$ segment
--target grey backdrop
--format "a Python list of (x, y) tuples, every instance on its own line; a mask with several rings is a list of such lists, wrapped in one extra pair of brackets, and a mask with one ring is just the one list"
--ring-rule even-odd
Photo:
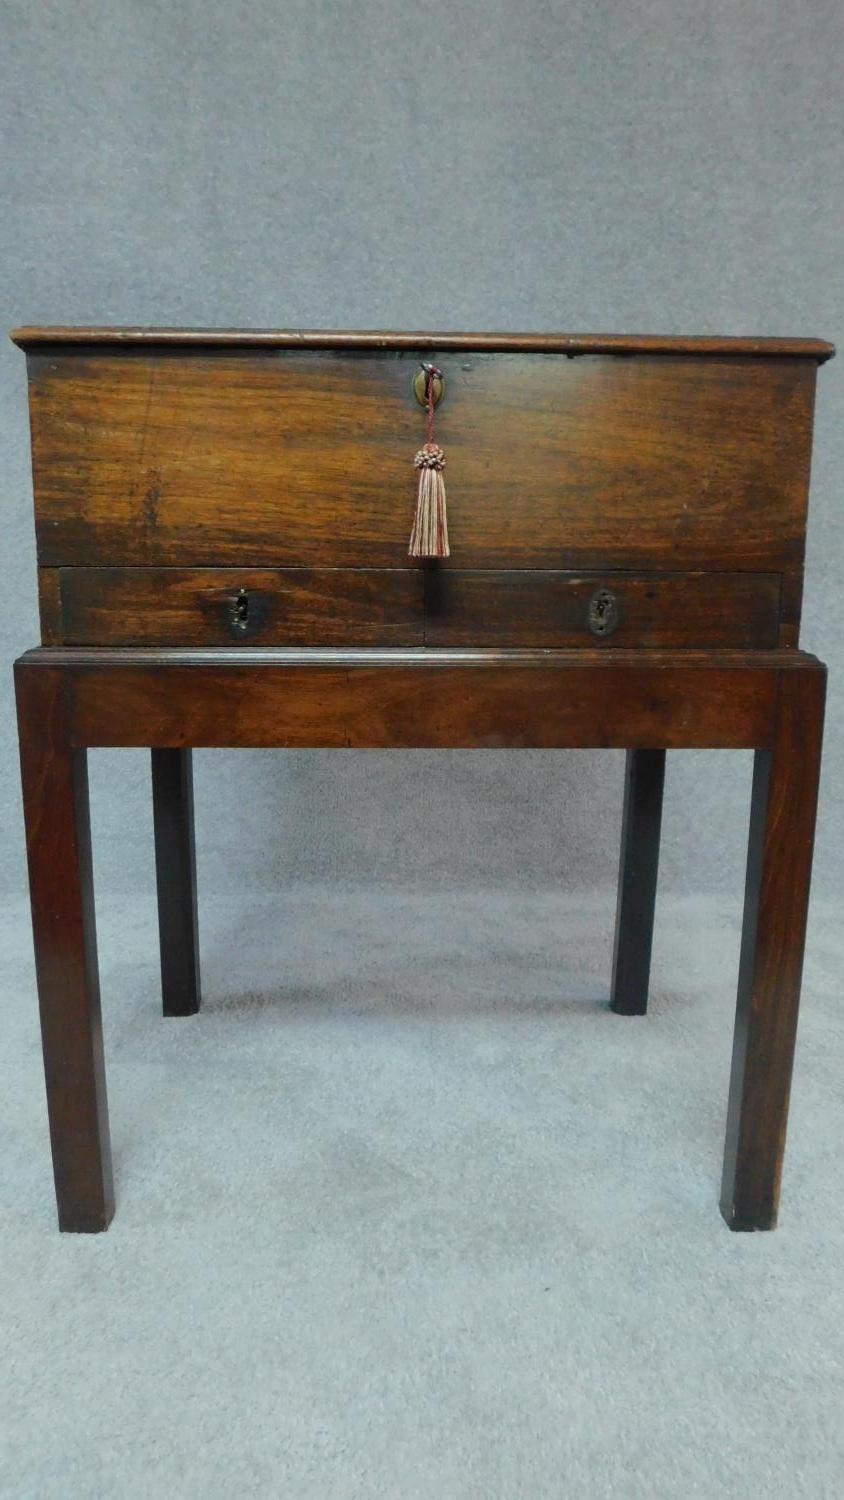
[[(33, 322), (756, 333), (841, 337), (844, 9), (839, 1), (527, 0), (325, 2), (321, 0), (75, 0), (1, 0), (2, 324)], [(451, 882), (608, 885), (615, 879), (621, 773), (619, 754), (330, 755), (208, 752), (197, 757), (200, 878), (206, 890), (273, 887), (281, 880), (331, 877), (442, 886)], [(833, 668), (816, 881), (831, 894), (841, 876), (842, 780), (840, 667), (842, 646), (842, 358), (820, 372), (803, 641)], [(0, 349), (2, 476), (2, 774), (0, 883), (19, 891), (25, 880), (9, 667), (15, 655), (38, 640), (23, 356), (4, 341)], [(669, 765), (663, 881), (677, 888), (740, 887), (746, 828), (749, 756), (685, 753)], [(132, 891), (153, 882), (146, 755), (102, 751), (91, 756), (97, 878)]]

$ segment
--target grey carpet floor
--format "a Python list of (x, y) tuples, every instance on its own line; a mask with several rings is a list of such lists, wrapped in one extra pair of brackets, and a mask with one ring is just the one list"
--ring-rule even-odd
[(22, 901), (2, 908), (2, 944), (0, 1493), (20, 1498), (292, 1496), (292, 1500), (509, 1500), (513, 1497), (837, 1497), (844, 1491), (844, 1209), (840, 913), (814, 904), (779, 1230), (771, 1234), (731, 1236), (716, 1210), (739, 934), (735, 914), (716, 900), (661, 899), (649, 1019), (619, 1019), (607, 1011), (613, 899), (506, 892), (420, 895), (307, 888), (243, 904), (206, 900), (201, 913), (206, 1008), (198, 1019), (160, 1020), (152, 902), (115, 898), (101, 903), (100, 944), (118, 1215), (106, 1236), (60, 1237), (55, 1227), (27, 916)]

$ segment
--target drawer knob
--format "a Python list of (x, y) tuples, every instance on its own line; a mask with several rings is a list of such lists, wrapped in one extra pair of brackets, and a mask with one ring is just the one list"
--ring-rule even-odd
[(610, 590), (603, 588), (596, 591), (590, 598), (588, 608), (588, 627), (595, 636), (604, 637), (613, 633), (620, 622), (620, 608), (618, 599)]

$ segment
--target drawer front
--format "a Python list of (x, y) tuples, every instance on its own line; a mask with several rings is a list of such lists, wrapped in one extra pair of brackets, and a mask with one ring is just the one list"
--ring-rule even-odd
[(614, 647), (658, 648), (771, 648), (777, 645), (780, 601), (780, 576), (765, 574), (635, 574), (542, 572), (459, 572), (440, 570), (429, 573), (426, 592), (426, 643), (431, 646), (493, 646), (561, 649), (606, 643)]
[(58, 570), (60, 640), (70, 645), (163, 645), (214, 646), (229, 645), (420, 646), (424, 644), (423, 574), (413, 570), (237, 570), (157, 568), (79, 568)]
[(513, 647), (569, 648), (607, 643), (615, 647), (765, 648), (777, 645), (780, 586), (779, 575), (698, 573), (688, 574), (572, 573), (542, 570), (469, 572), (436, 568), (384, 570), (287, 570), (76, 567), (42, 571), (42, 582), (51, 577), (50, 595), (58, 594), (58, 640), (70, 645), (151, 646), (292, 645), (296, 646)]
[[(37, 533), (41, 566), (404, 568), (415, 499), (414, 454), (424, 435), (424, 416), (411, 390), (419, 359), (411, 351), (155, 350), (99, 351), (83, 347), (29, 355)], [(437, 412), (437, 437), (445, 449), (451, 569), (503, 568), (756, 571), (792, 573), (801, 566), (815, 364), (802, 359), (483, 353), (449, 352), (436, 356), (445, 373), (445, 396)]]

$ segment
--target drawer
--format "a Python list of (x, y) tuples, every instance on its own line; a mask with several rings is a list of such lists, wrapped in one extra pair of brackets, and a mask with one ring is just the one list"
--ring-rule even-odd
[[(425, 349), (341, 350), (274, 348), (121, 347), (114, 341), (101, 347), (35, 347), (29, 358), (37, 538), (41, 566), (405, 568), (417, 484), (412, 459), (424, 436), (424, 417), (411, 388)], [(437, 411), (437, 438), (445, 450), (452, 569), (693, 570), (783, 572), (801, 566), (816, 361), (802, 358), (520, 353), (445, 349), (435, 355), (445, 374), (445, 396)]]
[(379, 570), (116, 568), (72, 568), (42, 571), (42, 582), (57, 592), (55, 639), (71, 645), (212, 646), (239, 644), (318, 646), (542, 647), (559, 649), (608, 643), (616, 647), (765, 648), (777, 645), (780, 592), (779, 575), (699, 573), (650, 574), (546, 571), (465, 571), (443, 568)]
[(431, 646), (482, 646), (568, 648), (605, 642), (615, 647), (662, 648), (772, 648), (778, 644), (780, 579), (776, 574), (728, 573), (650, 574), (540, 571), (460, 572), (442, 569), (428, 573), (426, 592), (426, 643)]
[(366, 645), (421, 646), (424, 642), (423, 574), (415, 570), (294, 570), (143, 568), (74, 568), (58, 569), (58, 639), (69, 645), (159, 645), (216, 646), (238, 644), (335, 646)]

